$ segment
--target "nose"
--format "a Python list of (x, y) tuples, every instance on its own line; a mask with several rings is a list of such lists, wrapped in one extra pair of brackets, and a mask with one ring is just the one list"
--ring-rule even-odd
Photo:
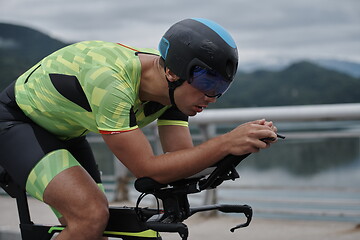
[(216, 97), (209, 97), (205, 95), (205, 101), (209, 103), (214, 103), (218, 100), (217, 99)]

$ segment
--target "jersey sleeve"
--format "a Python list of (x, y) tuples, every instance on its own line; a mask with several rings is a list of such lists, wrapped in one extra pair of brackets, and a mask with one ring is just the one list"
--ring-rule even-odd
[(135, 115), (133, 108), (134, 102), (136, 97), (136, 93), (134, 87), (131, 82), (121, 78), (118, 74), (110, 69), (106, 68), (102, 70), (99, 68), (99, 75), (95, 81), (97, 85), (92, 87), (91, 94), (90, 103), (94, 113), (97, 126), (100, 133), (105, 134), (111, 134), (113, 133), (130, 131), (138, 128)]
[(168, 109), (158, 118), (157, 125), (160, 126), (170, 125), (183, 126), (188, 127), (188, 116), (183, 113), (176, 107), (172, 106), (172, 107)]

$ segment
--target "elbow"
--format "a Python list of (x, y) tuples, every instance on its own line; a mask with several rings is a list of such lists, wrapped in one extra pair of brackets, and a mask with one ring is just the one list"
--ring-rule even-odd
[(163, 175), (157, 174), (153, 174), (147, 173), (149, 174), (143, 173), (139, 174), (134, 174), (135, 178), (138, 179), (145, 178), (149, 178), (153, 180), (158, 183), (163, 184), (165, 184), (171, 182), (166, 176), (164, 177)]
[(150, 178), (160, 183), (165, 183), (166, 181), (166, 179), (162, 179), (165, 177), (162, 175), (167, 175), (160, 173), (163, 171), (158, 171), (155, 166), (153, 166), (150, 164), (144, 164), (141, 166), (139, 166), (134, 169), (130, 170), (136, 179), (145, 178)]
[(166, 184), (174, 180), (170, 176), (162, 171), (158, 172), (156, 170), (142, 169), (137, 169), (139, 170), (135, 172), (137, 173), (133, 173), (136, 179), (145, 178), (149, 178), (161, 184)]
[(169, 164), (167, 164), (162, 161), (158, 161), (154, 158), (150, 158), (150, 159), (143, 160), (138, 162), (138, 164), (132, 164), (127, 166), (130, 171), (135, 177), (137, 179), (146, 177), (154, 180), (159, 183), (165, 184), (173, 181), (177, 179), (173, 177), (177, 175), (172, 169), (174, 168), (169, 167)]

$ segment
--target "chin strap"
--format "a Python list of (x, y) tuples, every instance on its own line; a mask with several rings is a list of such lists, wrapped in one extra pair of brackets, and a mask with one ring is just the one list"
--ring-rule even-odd
[(174, 93), (175, 89), (181, 85), (186, 81), (182, 79), (180, 79), (176, 81), (172, 82), (167, 79), (169, 91), (169, 95), (171, 104), (176, 107), (176, 105), (174, 97)]
[[(172, 105), (176, 107), (176, 105), (174, 97), (174, 93), (175, 89), (181, 85), (186, 81), (182, 79), (178, 79), (177, 81), (172, 81), (174, 82), (169, 81), (167, 77), (165, 76), (168, 83), (169, 95), (170, 100), (171, 104)], [(166, 67), (164, 58), (161, 57), (162, 63), (161, 65), (163, 66), (165, 73), (166, 71)]]

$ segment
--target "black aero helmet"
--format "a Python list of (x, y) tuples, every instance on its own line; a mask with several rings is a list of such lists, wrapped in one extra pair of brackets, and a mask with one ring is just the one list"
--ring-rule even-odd
[(228, 32), (223, 27), (212, 21), (200, 18), (192, 18), (183, 20), (174, 24), (163, 36), (159, 44), (159, 50), (161, 55), (165, 62), (165, 66), (167, 67), (184, 81), (191, 79), (195, 67), (198, 67), (214, 71), (230, 84), (234, 78), (237, 70), (238, 62), (238, 56), (237, 47), (234, 41)]

